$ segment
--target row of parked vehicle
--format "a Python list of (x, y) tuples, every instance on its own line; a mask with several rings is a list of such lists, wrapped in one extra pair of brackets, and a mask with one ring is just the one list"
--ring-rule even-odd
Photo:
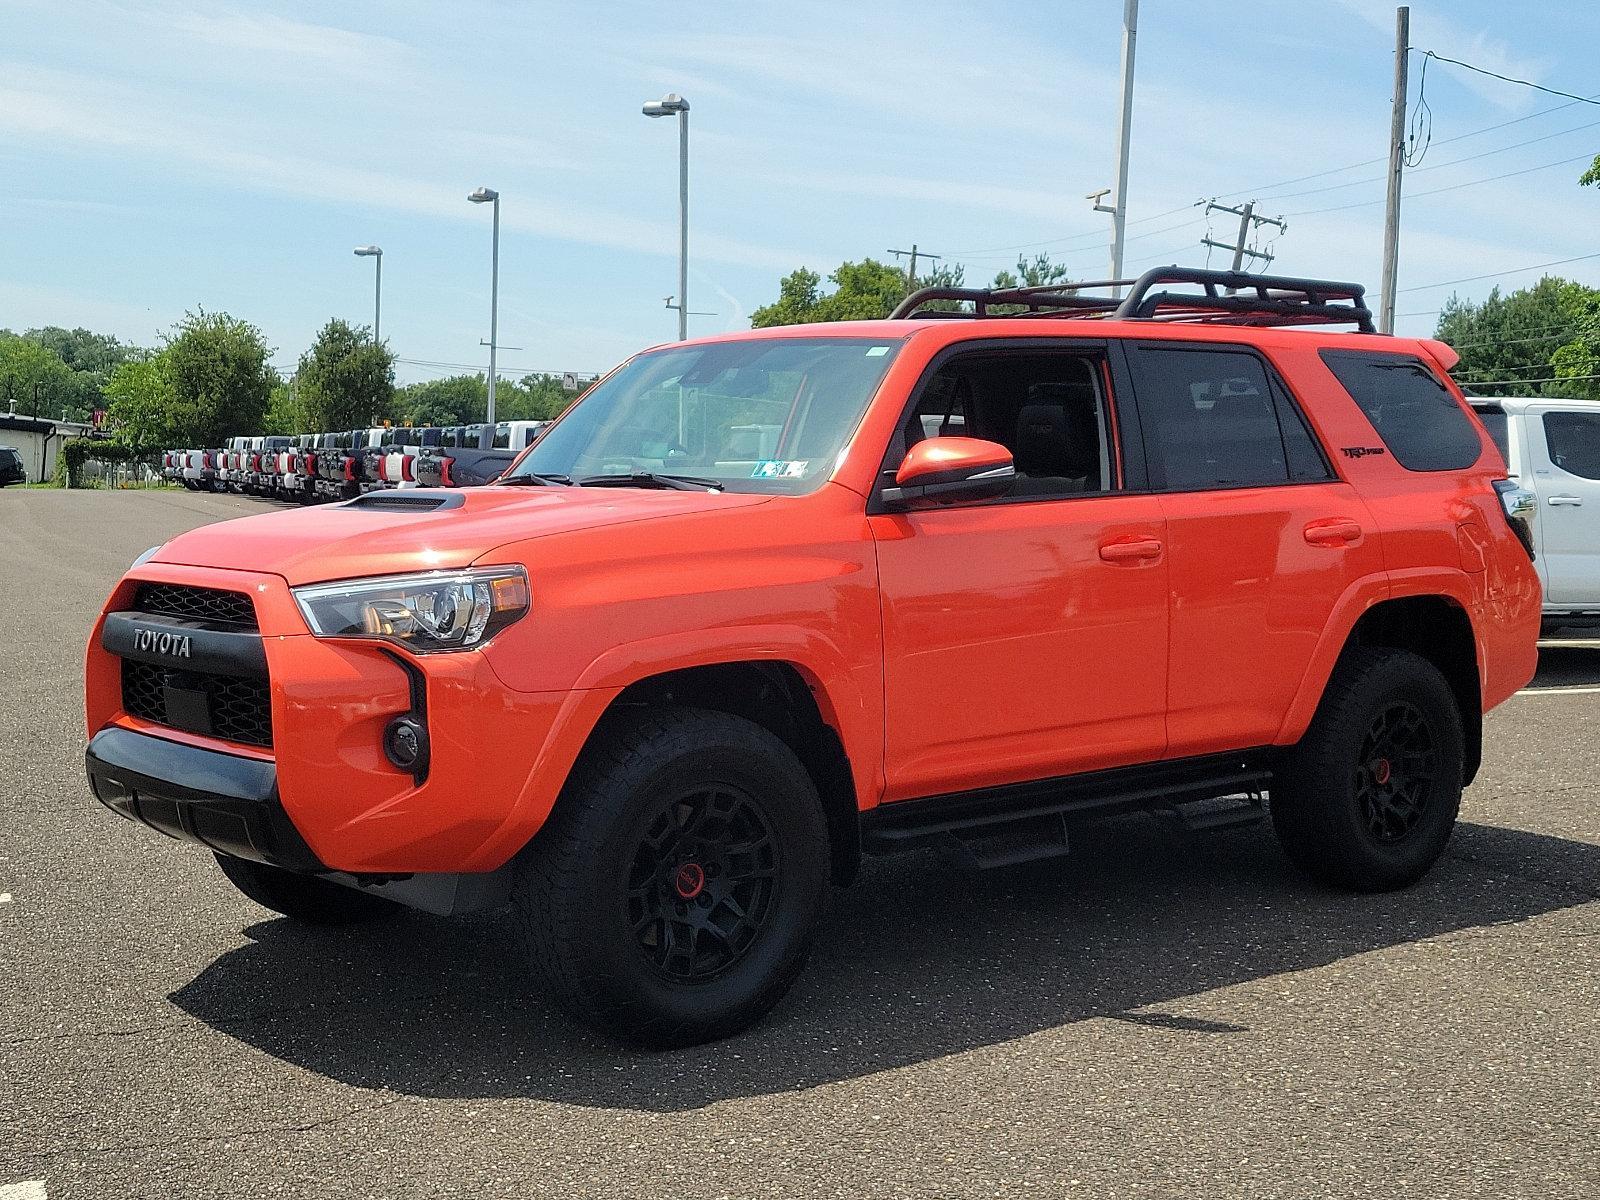
[(217, 449), (176, 449), (163, 452), (162, 477), (194, 490), (251, 494), (302, 502), (349, 499), (368, 491), (391, 488), (480, 486), (496, 479), (524, 448), (531, 445), (549, 421), (513, 421), (450, 427), (377, 427), (336, 432), (234, 437)]

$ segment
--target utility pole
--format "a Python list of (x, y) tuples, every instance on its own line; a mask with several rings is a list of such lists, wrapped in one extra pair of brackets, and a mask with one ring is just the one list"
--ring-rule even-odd
[[(1122, 94), (1118, 128), (1118, 147), (1115, 190), (1112, 217), (1113, 226), (1110, 253), (1111, 276), (1114, 280), (1122, 277), (1131, 130), (1138, 7), (1138, 0), (1125, 0), (1124, 24), (1121, 53)], [(1121, 297), (1121, 287), (1115, 287), (1112, 296)]]
[(888, 252), (897, 257), (909, 256), (909, 264), (907, 274), (907, 296), (916, 290), (916, 270), (919, 256), (936, 262), (941, 260), (943, 256), (924, 252), (920, 252), (917, 244), (913, 243), (910, 250), (892, 249)]
[(1206, 214), (1217, 211), (1240, 216), (1240, 223), (1236, 241), (1232, 243), (1220, 242), (1209, 237), (1201, 238), (1201, 245), (1232, 252), (1231, 271), (1242, 271), (1245, 257), (1249, 256), (1253, 261), (1259, 259), (1264, 268), (1274, 257), (1270, 252), (1254, 249), (1248, 245), (1251, 234), (1262, 225), (1271, 225), (1277, 228), (1280, 234), (1286, 232), (1287, 224), (1282, 218), (1265, 217), (1254, 214), (1255, 201), (1251, 200), (1240, 207), (1223, 205), (1212, 201), (1207, 203)]
[(1404, 164), (1409, 40), (1409, 7), (1401, 6), (1396, 9), (1396, 35), (1388, 181), (1384, 233), (1381, 296), (1378, 327), (1380, 333), (1393, 333), (1395, 309), (1402, 172)]

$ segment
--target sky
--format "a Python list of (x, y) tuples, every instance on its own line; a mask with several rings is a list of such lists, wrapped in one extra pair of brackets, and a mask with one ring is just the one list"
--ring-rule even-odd
[[(641, 103), (675, 90), (691, 101), (690, 310), (691, 335), (746, 328), (751, 310), (776, 298), (781, 276), (918, 245), (982, 284), (1022, 253), (1048, 252), (1083, 279), (1105, 276), (1109, 221), (1084, 198), (1114, 178), (1122, 0), (1059, 0), (1012, 6), (939, 0), (806, 0), (806, 4), (344, 0), (340, 3), (0, 0), (0, 327), (84, 326), (148, 346), (192, 308), (226, 311), (260, 326), (286, 372), (330, 317), (371, 322), (373, 263), (350, 253), (360, 243), (384, 247), (382, 331), (409, 382), (488, 363), (491, 213), (465, 198), (479, 184), (501, 191), (500, 369), (595, 372), (675, 334), (677, 316), (663, 307), (677, 283), (677, 139), (673, 121), (643, 117)], [(1126, 269), (1207, 262), (1202, 236), (1232, 241), (1238, 219), (1203, 212), (1202, 197), (1286, 218), (1269, 270), (1365, 282), (1377, 304), (1395, 6), (1382, 0), (1212, 4), (1143, 0), (1137, 45)], [(1535, 264), (1595, 255), (1551, 270), (1600, 287), (1600, 191), (1575, 182), (1600, 143), (1600, 110), (1431, 61), (1425, 82), (1432, 143), (1407, 181), (1402, 213), (1398, 332), (1428, 334), (1443, 301), (1536, 282)], [(1561, 90), (1589, 94), (1600, 4), (1412, 0), (1412, 45)], [(1423, 59), (1412, 55), (1412, 106)]]

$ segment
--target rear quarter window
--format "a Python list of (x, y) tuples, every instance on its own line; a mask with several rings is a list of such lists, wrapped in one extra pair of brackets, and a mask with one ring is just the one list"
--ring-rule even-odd
[(1321, 350), (1321, 358), (1369, 420), (1391, 454), (1405, 469), (1421, 472), (1459, 470), (1474, 465), (1482, 455), (1481, 439), (1473, 423), (1448, 389), (1420, 359), (1400, 354), (1367, 351)]

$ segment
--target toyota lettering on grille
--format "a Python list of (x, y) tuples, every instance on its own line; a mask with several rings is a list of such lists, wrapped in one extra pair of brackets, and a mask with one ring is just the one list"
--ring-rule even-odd
[(134, 631), (134, 645), (136, 650), (154, 653), (170, 657), (186, 659), (191, 658), (191, 640), (189, 635), (136, 627)]

